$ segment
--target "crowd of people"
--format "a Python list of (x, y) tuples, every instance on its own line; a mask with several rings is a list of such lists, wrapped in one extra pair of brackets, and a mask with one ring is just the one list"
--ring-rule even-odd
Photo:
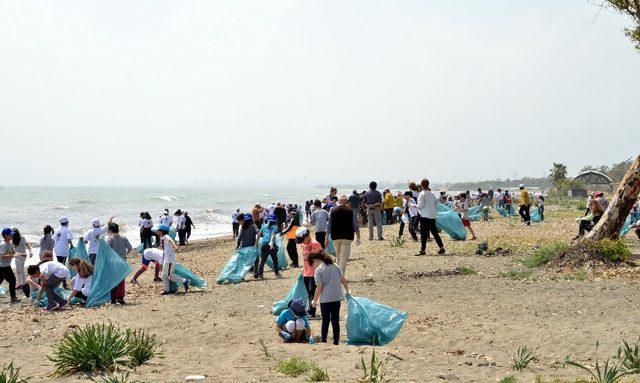
[[(17, 291), (21, 291), (37, 305), (45, 295), (48, 303), (44, 310), (52, 311), (65, 308), (73, 298), (78, 298), (86, 302), (90, 293), (101, 241), (104, 239), (115, 255), (125, 260), (134, 248), (127, 237), (120, 233), (120, 226), (114, 222), (112, 217), (103, 225), (100, 219), (96, 218), (91, 222), (91, 226), (79, 239), (86, 248), (87, 260), (71, 256), (77, 251), (73, 233), (69, 226), (70, 222), (68, 217), (64, 216), (59, 219), (59, 228), (55, 231), (51, 225), (44, 226), (38, 254), (38, 262), (25, 268), (26, 261), (34, 256), (33, 250), (18, 228), (4, 228), (1, 233), (3, 241), (0, 247), (0, 283), (8, 281), (11, 303), (17, 303), (21, 301), (17, 296)], [(153, 220), (148, 212), (140, 213), (139, 227), (141, 244), (139, 250), (143, 265), (130, 282), (137, 283), (137, 279), (152, 261), (156, 264), (156, 274), (154, 281), (163, 283), (163, 294), (171, 294), (170, 282), (180, 283), (188, 292), (190, 281), (173, 274), (178, 246), (186, 245), (191, 234), (191, 229), (195, 227), (187, 212), (183, 212), (179, 209), (171, 216), (167, 208), (158, 218), (158, 225), (154, 226)], [(117, 282), (111, 293), (111, 303), (125, 305), (125, 279)], [(69, 292), (67, 296), (57, 290), (60, 286)], [(173, 231), (177, 232), (179, 244), (172, 238)], [(13, 259), (15, 264), (15, 274), (11, 265)], [(158, 276), (162, 271), (162, 279)]]

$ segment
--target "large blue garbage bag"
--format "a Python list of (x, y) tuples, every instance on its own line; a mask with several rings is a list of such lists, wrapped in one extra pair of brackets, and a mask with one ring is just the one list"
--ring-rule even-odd
[[(282, 242), (281, 237), (276, 237), (275, 243), (278, 248), (277, 256), (278, 258), (278, 266), (281, 271), (289, 267), (285, 247)], [(274, 268), (273, 262), (270, 256), (268, 256), (265, 263), (267, 266), (273, 270)], [(261, 252), (261, 248), (257, 250)]]
[(89, 263), (89, 259), (87, 250), (83, 238), (78, 239), (76, 247), (70, 249), (69, 254), (66, 265), (69, 269), (70, 274), (71, 278), (75, 277), (76, 272), (69, 267), (69, 261), (74, 258), (79, 258)]
[(238, 283), (244, 281), (244, 275), (252, 269), (257, 255), (258, 250), (255, 246), (238, 249), (236, 252), (227, 263), (220, 273), (216, 281), (218, 284), (229, 283)]
[(407, 313), (395, 309), (366, 298), (347, 295), (347, 302), (348, 306), (346, 327), (347, 335), (347, 344), (352, 345), (370, 345), (381, 346), (387, 344), (395, 339), (407, 319)]
[(510, 213), (504, 208), (500, 206), (494, 206), (494, 208), (502, 217), (506, 217), (510, 216)]
[[(181, 277), (190, 281), (191, 283), (190, 287), (196, 287), (201, 288), (206, 287), (207, 283), (204, 279), (198, 276), (185, 266), (179, 263), (176, 263), (173, 270), (174, 275)], [(180, 286), (171, 280), (170, 285), (170, 291), (174, 292), (178, 291)]]
[(326, 253), (336, 256), (336, 251), (333, 239), (329, 235), (329, 243), (326, 249)]
[(531, 221), (536, 222), (540, 222), (542, 221), (540, 213), (537, 207), (535, 208), (533, 208), (530, 212), (530, 217)]
[(308, 294), (305, 287), (302, 273), (299, 273), (294, 285), (287, 295), (284, 299), (273, 303), (272, 311), (273, 315), (278, 315), (284, 311), (288, 307), (288, 303), (292, 300), (298, 298), (302, 298), (308, 307)]
[[(58, 287), (53, 290), (58, 296), (64, 299), (68, 299), (71, 292), (70, 290), (66, 290), (61, 287)], [(47, 293), (43, 291), (41, 298), (37, 305), (40, 307), (47, 307), (48, 305)], [(84, 300), (79, 298), (74, 297), (69, 303), (72, 304), (84, 304)], [(35, 300), (37, 297), (38, 290), (31, 291), (31, 299)]]
[(7, 290), (3, 287), (0, 286), (0, 295), (2, 295), (6, 294)]
[(92, 286), (90, 292), (86, 306), (91, 307), (99, 306), (110, 301), (110, 291), (128, 276), (132, 271), (132, 267), (124, 260), (101, 238), (95, 264)]
[(622, 228), (621, 229), (620, 233), (620, 237), (622, 237), (626, 235), (631, 229), (631, 215), (629, 215), (625, 221)]
[(452, 239), (457, 240), (466, 240), (467, 232), (464, 226), (460, 217), (456, 212), (442, 204), (438, 204), (437, 209), (437, 214), (436, 225), (438, 229), (442, 230), (449, 235)]

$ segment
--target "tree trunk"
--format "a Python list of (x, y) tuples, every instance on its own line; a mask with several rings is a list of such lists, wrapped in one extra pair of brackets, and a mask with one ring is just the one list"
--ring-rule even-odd
[(598, 223), (583, 239), (583, 241), (598, 241), (605, 238), (617, 239), (619, 236), (620, 231), (626, 219), (630, 213), (637, 199), (640, 192), (640, 156), (639, 154), (627, 172), (614, 194), (609, 206)]

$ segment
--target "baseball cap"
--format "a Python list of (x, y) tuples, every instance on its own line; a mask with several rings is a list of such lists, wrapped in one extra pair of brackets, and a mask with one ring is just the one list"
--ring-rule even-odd
[(13, 230), (10, 228), (3, 228), (2, 231), (2, 235), (4, 236), (9, 235), (13, 235)]
[(296, 298), (292, 300), (290, 304), (290, 308), (294, 315), (298, 317), (303, 317), (307, 315), (305, 301), (301, 298)]
[(66, 216), (64, 216), (60, 218), (59, 221), (62, 224), (68, 223), (69, 222), (69, 218)]
[(252, 215), (248, 213), (244, 214), (244, 220), (252, 220)]
[(100, 219), (96, 218), (97, 219), (92, 220), (92, 226), (94, 227), (98, 227), (102, 224), (101, 223)]

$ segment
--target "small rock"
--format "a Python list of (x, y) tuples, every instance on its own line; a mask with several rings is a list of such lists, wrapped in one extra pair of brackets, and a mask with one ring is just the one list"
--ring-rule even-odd
[(38, 318), (34, 317), (33, 319), (32, 317), (32, 322), (38, 323), (39, 322)]
[(185, 381), (190, 382), (203, 382), (206, 378), (205, 376), (199, 375), (192, 375), (185, 377)]
[(437, 374), (436, 377), (440, 379), (445, 380), (447, 379), (447, 375), (444, 373), (441, 372)]
[(476, 365), (479, 367), (487, 367), (491, 365), (491, 363), (489, 362), (481, 362)]
[(465, 364), (469, 366), (473, 366), (473, 362), (469, 361), (466, 361)]

